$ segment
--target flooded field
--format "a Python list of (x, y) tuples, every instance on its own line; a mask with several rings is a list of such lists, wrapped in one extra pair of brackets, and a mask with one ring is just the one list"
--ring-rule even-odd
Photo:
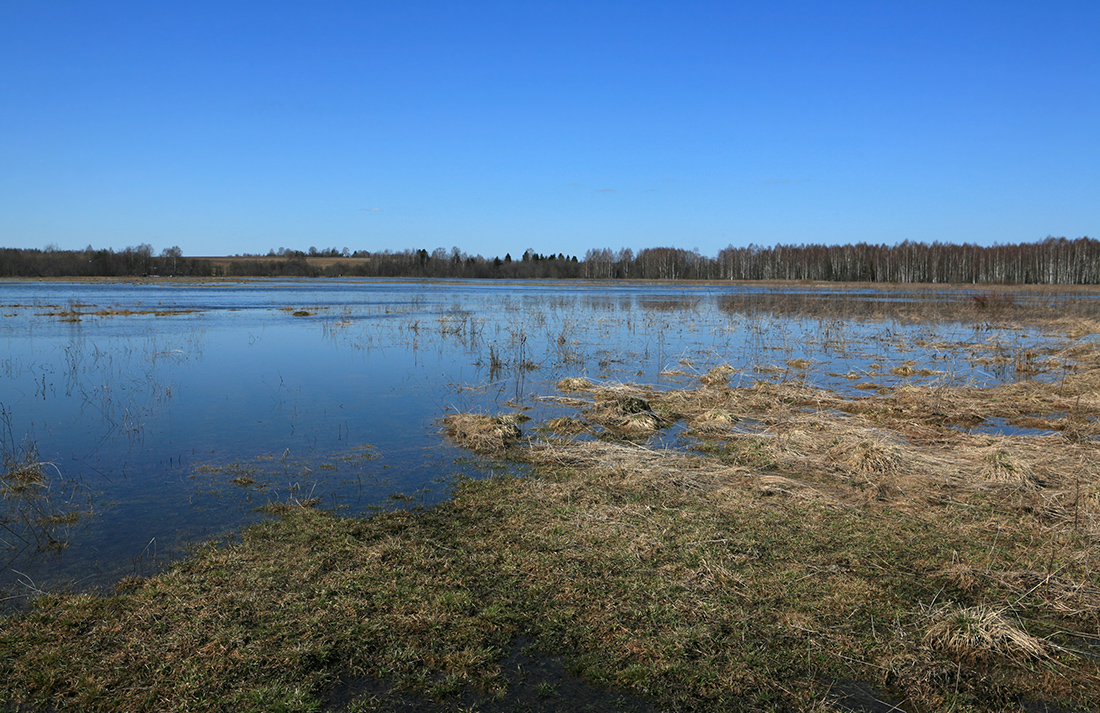
[[(600, 385), (647, 384), (658, 390), (683, 389), (718, 376), (734, 388), (763, 382), (794, 383), (843, 395), (888, 395), (902, 385), (961, 387), (1064, 379), (1075, 364), (1066, 355), (1078, 342), (1075, 324), (1100, 317), (1100, 301), (1088, 293), (968, 290), (817, 289), (805, 287), (577, 283), (422, 282), (396, 281), (270, 281), (190, 283), (0, 283), (0, 433), (5, 478), (0, 516), (0, 588), (9, 604), (44, 590), (93, 588), (157, 570), (195, 541), (228, 535), (286, 504), (308, 502), (348, 515), (435, 503), (447, 497), (455, 475), (482, 476), (502, 467), (452, 445), (443, 433), (448, 415), (518, 413), (544, 424), (575, 414), (557, 384), (570, 377)], [(1058, 413), (1013, 419), (973, 413), (956, 427), (997, 434), (1050, 434)], [(651, 448), (690, 449), (695, 441), (685, 428), (662, 428), (635, 440)], [(723, 427), (753, 430), (754, 423), (724, 423)]]

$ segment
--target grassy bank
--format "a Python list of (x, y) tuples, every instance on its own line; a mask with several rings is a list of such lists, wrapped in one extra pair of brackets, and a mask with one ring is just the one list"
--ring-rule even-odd
[[(1096, 353), (1083, 348), (1056, 358), (1074, 366), (1052, 383), (1024, 382), (996, 389), (905, 387), (847, 399), (791, 380), (730, 388), (723, 368), (704, 375), (697, 387), (665, 392), (568, 379), (551, 398), (573, 414), (542, 423), (465, 415), (447, 421), (448, 434), (474, 449), (524, 464), (529, 475), (462, 482), (451, 501), (433, 509), (343, 519), (306, 507), (289, 507), (229, 544), (208, 546), (161, 576), (126, 580), (112, 596), (48, 595), (0, 628), (0, 699), (14, 710), (317, 710), (337, 684), (367, 680), (342, 706), (349, 710), (499, 709), (503, 700), (520, 709), (570, 710), (584, 707), (547, 683), (520, 704), (509, 697), (523, 682), (512, 664), (515, 644), (563, 659), (583, 679), (621, 693), (621, 709), (726, 710), (873, 710), (872, 698), (900, 703), (903, 710), (1020, 710), (1022, 702), (1076, 711), (1100, 706), (1097, 633), (1100, 622), (1100, 492)], [(652, 450), (638, 443), (657, 430), (676, 427), (694, 437), (688, 451)], [(1006, 437), (961, 429), (990, 418), (1041, 430)]]

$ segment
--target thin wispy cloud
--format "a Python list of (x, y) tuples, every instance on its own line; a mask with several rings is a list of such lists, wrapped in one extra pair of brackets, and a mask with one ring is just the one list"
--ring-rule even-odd
[(764, 184), (781, 184), (802, 183), (806, 183), (811, 182), (812, 179), (780, 179), (778, 180), (768, 180), (764, 181)]
[(376, 208), (362, 208), (358, 210), (361, 212), (382, 212), (383, 209), (375, 207)]
[(617, 192), (616, 189), (596, 189), (596, 192), (601, 193), (613, 193)]

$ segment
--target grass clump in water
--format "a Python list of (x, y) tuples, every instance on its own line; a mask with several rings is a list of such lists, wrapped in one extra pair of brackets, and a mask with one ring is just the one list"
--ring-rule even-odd
[(590, 391), (594, 389), (594, 385), (589, 379), (582, 377), (567, 377), (560, 380), (557, 384), (557, 388), (561, 391), (567, 393), (586, 391)]
[(549, 431), (562, 435), (575, 435), (589, 432), (591, 429), (588, 423), (582, 420), (568, 416), (562, 416), (551, 419), (546, 422), (546, 427)]
[(721, 432), (728, 431), (737, 421), (736, 417), (728, 411), (720, 409), (710, 409), (705, 411), (697, 417), (692, 420), (692, 427), (697, 430), (707, 432)]
[(509, 414), (492, 417), (487, 415), (474, 413), (460, 413), (445, 417), (443, 421), (445, 434), (458, 445), (480, 453), (489, 453), (503, 450), (517, 442), (522, 436), (518, 423), (528, 419), (521, 414)]
[[(36, 445), (25, 441), (17, 445), (11, 436), (9, 414), (6, 410), (0, 409), (0, 423), (7, 432), (6, 437), (0, 438), (0, 557), (13, 558), (24, 552), (56, 552), (68, 546), (71, 527), (81, 518), (82, 510), (76, 501), (80, 484), (65, 478), (55, 464), (41, 461)], [(5, 559), (7, 567), (14, 559)]]
[(595, 404), (586, 414), (589, 421), (603, 427), (608, 434), (614, 437), (628, 438), (649, 437), (667, 422), (655, 412), (649, 401), (637, 394), (628, 387), (620, 386), (601, 390), (595, 393)]
[(733, 367), (727, 364), (723, 364), (715, 367), (709, 371), (700, 378), (701, 383), (706, 386), (718, 388), (728, 386), (728, 376), (736, 371)]

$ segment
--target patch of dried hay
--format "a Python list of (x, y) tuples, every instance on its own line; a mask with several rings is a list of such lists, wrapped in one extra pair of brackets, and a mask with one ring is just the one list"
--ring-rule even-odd
[(737, 420), (732, 413), (721, 409), (709, 409), (695, 417), (692, 421), (692, 426), (697, 430), (702, 431), (715, 432), (728, 431)]
[(656, 415), (647, 400), (627, 393), (608, 391), (597, 394), (597, 405), (588, 415), (590, 421), (597, 424), (614, 433), (629, 436), (637, 436), (648, 435), (656, 431), (662, 424), (662, 419)]
[(910, 363), (903, 363), (902, 365), (895, 367), (890, 370), (891, 373), (898, 376), (907, 377), (917, 374), (918, 370)]
[(834, 454), (838, 456), (839, 462), (852, 472), (864, 474), (885, 475), (892, 475), (898, 473), (902, 464), (901, 451), (896, 445), (885, 440), (875, 440), (865, 439), (852, 444), (842, 444), (834, 448)]
[(777, 455), (782, 455), (807, 458), (818, 452), (822, 445), (822, 436), (804, 427), (796, 426), (778, 435), (774, 442), (774, 450)]
[(562, 435), (574, 435), (586, 432), (590, 430), (589, 424), (585, 421), (567, 416), (550, 419), (545, 426), (552, 432)]
[(594, 385), (589, 379), (582, 377), (567, 377), (560, 380), (556, 386), (560, 391), (568, 393), (583, 391), (589, 391), (593, 389)]
[(867, 487), (863, 490), (863, 496), (857, 500), (871, 500), (886, 501), (898, 499), (905, 495), (900, 475), (904, 461), (901, 450), (898, 445), (884, 438), (870, 436), (865, 432), (852, 437), (841, 438), (839, 443), (831, 448), (828, 455), (829, 459), (850, 475), (860, 477)]
[(523, 414), (510, 414), (494, 417), (473, 413), (463, 413), (446, 416), (443, 421), (445, 434), (459, 445), (477, 452), (492, 452), (501, 450), (515, 443), (522, 435), (517, 423), (527, 419)]
[(1100, 334), (1100, 321), (1094, 319), (1078, 318), (1064, 318), (1055, 322), (1065, 327), (1067, 337), (1076, 340), (1094, 334)]
[(654, 414), (643, 412), (629, 414), (617, 424), (619, 428), (625, 432), (636, 434), (651, 433), (655, 431), (659, 428), (660, 422)]
[(931, 612), (930, 623), (924, 634), (924, 642), (966, 663), (973, 663), (987, 659), (992, 656), (999, 656), (1019, 661), (1044, 657), (1048, 655), (1049, 646), (1046, 642), (1027, 633), (1006, 618), (1003, 611), (982, 605), (964, 608), (957, 605), (948, 605)]
[(1024, 488), (1031, 488), (1038, 487), (1039, 483), (1028, 463), (1001, 445), (996, 445), (983, 451), (981, 458), (981, 475), (988, 480), (1002, 483), (1006, 483)]
[(728, 376), (736, 371), (728, 364), (723, 364), (715, 367), (701, 377), (700, 380), (704, 385), (712, 387), (723, 387), (728, 386)]

